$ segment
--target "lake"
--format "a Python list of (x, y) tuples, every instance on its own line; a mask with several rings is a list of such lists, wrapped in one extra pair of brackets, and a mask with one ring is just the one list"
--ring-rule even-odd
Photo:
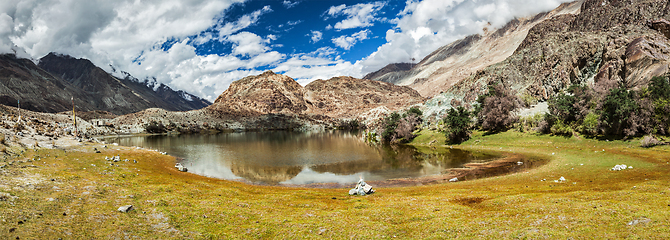
[(192, 173), (209, 177), (232, 180), (241, 180), (259, 184), (282, 184), (299, 185), (317, 183), (336, 183), (343, 184), (356, 183), (361, 177), (367, 181), (376, 181), (403, 178), (415, 178), (442, 174), (446, 169), (462, 167), (467, 163), (489, 161), (500, 157), (494, 153), (472, 152), (456, 149), (440, 149), (440, 153), (424, 153), (411, 146), (371, 144), (364, 141), (362, 132), (335, 131), (317, 132), (293, 132), (277, 131), (275, 132), (247, 132), (225, 133), (211, 135), (141, 136), (106, 138), (106, 142), (114, 142), (126, 146), (134, 146), (159, 150), (176, 157), (182, 158), (181, 163)]

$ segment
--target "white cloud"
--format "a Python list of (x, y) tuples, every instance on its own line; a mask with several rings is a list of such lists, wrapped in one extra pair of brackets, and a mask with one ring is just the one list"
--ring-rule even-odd
[(294, 7), (299, 4), (299, 1), (295, 1), (293, 2), (289, 0), (285, 0), (281, 3), (288, 9)]
[(311, 42), (313, 43), (320, 42), (318, 41), (322, 40), (323, 33), (319, 31), (312, 31), (310, 32), (312, 33), (307, 35), (311, 36)]
[(342, 48), (346, 50), (348, 50), (358, 42), (362, 41), (363, 40), (368, 39), (368, 34), (372, 33), (371, 32), (371, 31), (367, 29), (360, 31), (350, 36), (342, 36), (335, 38), (332, 39), (332, 42), (337, 46)]
[(247, 32), (240, 32), (240, 33), (233, 35), (227, 37), (225, 40), (233, 43), (232, 53), (235, 55), (252, 56), (256, 56), (262, 53), (266, 52), (271, 49), (265, 45), (271, 40), (266, 40), (257, 35), (253, 33)]
[(346, 29), (366, 27), (372, 26), (373, 22), (377, 20), (375, 17), (380, 9), (384, 7), (387, 4), (383, 2), (375, 2), (371, 3), (362, 3), (354, 5), (348, 6), (344, 4), (336, 6), (332, 6), (324, 13), (330, 17), (346, 16), (346, 19), (336, 23), (334, 27), (339, 30)]
[(285, 61), (279, 64), (273, 71), (285, 74), (295, 79), (299, 83), (304, 86), (313, 81), (319, 79), (328, 79), (337, 76), (361, 76), (361, 69), (357, 64), (346, 61), (339, 58), (338, 53), (335, 48), (323, 47), (312, 52), (304, 54), (295, 54)]
[(541, 1), (533, 0), (425, 0), (421, 1), (409, 0), (406, 7), (399, 15), (399, 19), (393, 21), (397, 24), (395, 28), (387, 31), (386, 36), (387, 43), (379, 47), (376, 52), (361, 61), (363, 72), (375, 71), (390, 63), (401, 62), (407, 62), (412, 58), (420, 59), (440, 47), (469, 35), (481, 33), (483, 27), (489, 22), (496, 28), (501, 27), (515, 17), (526, 17), (544, 11), (549, 11), (570, 0), (545, 0)]
[(219, 38), (223, 38), (228, 35), (234, 34), (234, 33), (246, 28), (256, 23), (260, 17), (262, 15), (273, 11), (270, 6), (264, 6), (263, 8), (241, 17), (236, 21), (227, 23), (217, 29), (219, 33)]

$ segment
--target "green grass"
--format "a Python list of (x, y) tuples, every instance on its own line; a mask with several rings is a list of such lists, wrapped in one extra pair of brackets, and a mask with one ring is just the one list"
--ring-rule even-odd
[[(0, 190), (18, 198), (0, 202), (0, 238), (43, 239), (139, 238), (180, 239), (275, 238), (334, 238), (338, 239), (421, 238), (443, 239), (456, 238), (487, 239), (512, 238), (629, 238), (666, 239), (670, 237), (670, 190), (669, 186), (670, 148), (664, 146), (647, 149), (638, 147), (639, 141), (616, 141), (610, 142), (509, 132), (485, 136), (477, 131), (471, 140), (453, 147), (474, 150), (485, 150), (538, 155), (550, 158), (550, 162), (526, 172), (471, 181), (413, 187), (378, 188), (377, 193), (363, 197), (347, 196), (348, 189), (303, 189), (267, 186), (252, 186), (241, 183), (207, 178), (177, 171), (172, 167), (174, 159), (154, 152), (129, 148), (106, 149), (100, 154), (93, 153), (91, 144), (76, 151), (48, 150), (28, 151), (18, 159), (26, 160), (40, 157), (40, 161), (19, 163), (0, 170)], [(412, 143), (420, 149), (444, 149), (444, 136), (440, 133), (425, 131)], [(110, 166), (103, 157), (117, 154), (122, 158), (137, 159), (139, 163), (121, 162), (119, 167)], [(133, 204), (136, 209), (128, 213), (120, 213), (115, 209), (126, 204)], [(633, 170), (609, 171), (616, 164), (633, 165)], [(568, 180), (563, 183), (554, 183), (562, 176)], [(639, 220), (637, 225), (627, 225), (634, 220)]]

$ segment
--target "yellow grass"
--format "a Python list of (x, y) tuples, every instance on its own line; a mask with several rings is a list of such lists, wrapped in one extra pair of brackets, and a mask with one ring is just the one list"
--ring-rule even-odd
[[(541, 136), (526, 133), (509, 132), (486, 136), (476, 133), (472, 140), (455, 147), (542, 155), (552, 159), (547, 164), (527, 172), (471, 181), (414, 187), (378, 188), (377, 193), (363, 197), (347, 196), (348, 189), (301, 189), (265, 186), (252, 186), (241, 183), (207, 178), (174, 170), (172, 157), (149, 151), (122, 147), (102, 148), (99, 144), (71, 150), (28, 150), (13, 161), (26, 161), (0, 169), (0, 193), (8, 193), (12, 196), (0, 201), (0, 238), (5, 239), (109, 239), (138, 239), (157, 238), (161, 239), (298, 238), (374, 239), (385, 238), (439, 239), (452, 238), (491, 239), (508, 238), (540, 238), (561, 239), (570, 238), (603, 239), (626, 238), (669, 239), (670, 235), (670, 163), (670, 150), (667, 146), (645, 149), (638, 147), (639, 142), (606, 142), (583, 139)], [(425, 132), (413, 143), (418, 146), (426, 145), (436, 138), (443, 139), (432, 145), (443, 148), (444, 138), (438, 133)], [(117, 155), (132, 160), (112, 167), (103, 157)], [(131, 203), (135, 209), (127, 213), (118, 213), (117, 208)], [(616, 164), (632, 165), (633, 169), (609, 171)], [(93, 147), (103, 150), (100, 154), (93, 153)], [(562, 176), (568, 181), (555, 183)]]

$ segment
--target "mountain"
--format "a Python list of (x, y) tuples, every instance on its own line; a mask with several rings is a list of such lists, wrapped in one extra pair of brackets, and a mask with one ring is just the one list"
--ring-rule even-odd
[(59, 78), (40, 68), (30, 60), (19, 58), (12, 54), (4, 54), (0, 56), (0, 104), (16, 107), (20, 100), (20, 108), (38, 112), (56, 112), (70, 110), (72, 109), (72, 100), (74, 97), (74, 103), (79, 106), (79, 110), (86, 111), (96, 110), (89, 103), (84, 100), (90, 96), (68, 82)]
[(668, 73), (670, 64), (670, 40), (667, 36), (670, 23), (664, 20), (670, 18), (670, 3), (661, 0), (628, 2), (587, 0), (582, 3), (579, 14), (567, 14), (543, 21), (532, 28), (525, 39), (511, 56), (504, 61), (481, 70), (458, 83), (441, 96), (429, 101), (428, 105), (450, 104), (452, 99), (460, 99), (467, 103), (475, 101), (477, 96), (485, 93), (487, 84), (501, 83), (517, 91), (519, 95), (538, 101), (544, 101), (573, 84), (590, 84), (597, 91), (603, 92), (621, 86), (631, 89), (637, 89), (647, 86), (651, 77)]
[(113, 124), (129, 131), (141, 129), (153, 122), (166, 126), (167, 130), (188, 132), (207, 130), (225, 131), (233, 129), (293, 129), (318, 125), (325, 126), (337, 124), (344, 119), (375, 120), (390, 111), (398, 111), (426, 101), (417, 91), (405, 86), (398, 86), (388, 83), (349, 77), (337, 77), (326, 80), (317, 80), (304, 87), (288, 76), (268, 71), (259, 75), (246, 77), (232, 83), (216, 100), (212, 105), (202, 109), (184, 112), (171, 112), (154, 108), (131, 114), (121, 116), (113, 120)]
[(410, 69), (398, 68), (399, 64), (391, 64), (376, 72), (369, 74), (364, 78), (392, 83), (404, 86), (409, 86), (416, 90), (424, 97), (432, 97), (451, 88), (454, 84), (491, 65), (502, 61), (511, 56), (526, 37), (531, 28), (544, 21), (562, 15), (579, 13), (580, 2), (564, 3), (553, 11), (539, 14), (530, 18), (519, 18), (511, 21), (503, 27), (494, 31), (484, 27), (484, 35), (472, 35), (460, 40), (455, 41), (434, 51)]
[(68, 82), (86, 95), (85, 101), (95, 110), (108, 111), (120, 115), (135, 112), (149, 108), (161, 108), (173, 111), (183, 111), (202, 108), (212, 104), (207, 101), (196, 96), (180, 91), (175, 91), (165, 85), (155, 83), (151, 86), (147, 86), (147, 82), (141, 82), (127, 74), (125, 79), (118, 79), (85, 59), (78, 59), (63, 55), (51, 53), (40, 59), (38, 66), (53, 75)]
[(394, 111), (423, 102), (423, 98), (414, 89), (382, 82), (348, 77), (335, 77), (328, 80), (316, 80), (303, 87), (293, 79), (287, 76), (268, 71), (260, 75), (247, 77), (232, 83), (228, 89), (221, 94), (209, 109), (230, 114), (245, 116), (256, 116), (266, 114), (288, 114), (318, 116), (325, 116), (338, 119), (347, 118), (355, 118), (360, 115), (375, 108), (382, 107)]

